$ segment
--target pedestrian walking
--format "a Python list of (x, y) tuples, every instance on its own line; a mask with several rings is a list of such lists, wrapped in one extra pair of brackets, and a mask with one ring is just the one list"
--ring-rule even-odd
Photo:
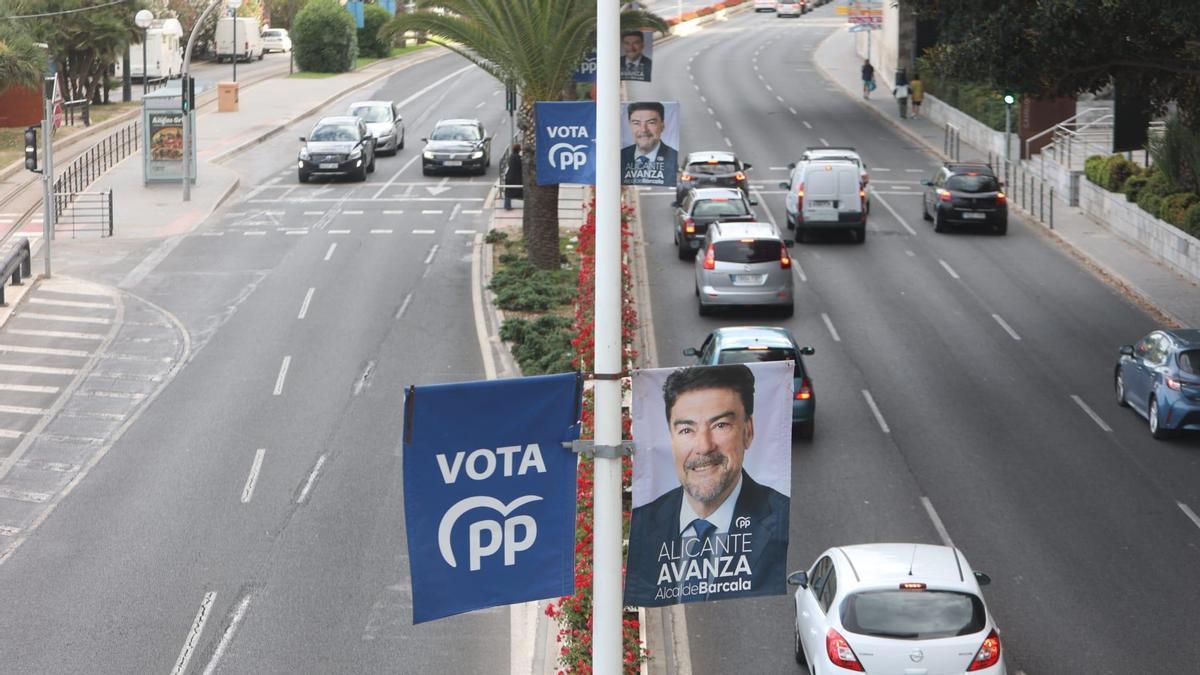
[(899, 108), (899, 117), (904, 120), (907, 116), (908, 101), (910, 94), (910, 88), (907, 76), (904, 69), (900, 69), (897, 73), (895, 85), (893, 89), (893, 93), (898, 102)]
[(504, 210), (512, 210), (512, 199), (523, 199), (523, 175), (521, 153), (521, 145), (517, 143), (512, 145), (507, 168), (504, 178)]
[(868, 98), (871, 91), (875, 89), (874, 68), (868, 59), (865, 59), (861, 71), (861, 76), (863, 84), (863, 97)]
[(912, 118), (916, 119), (920, 117), (920, 110), (923, 99), (923, 84), (921, 81), (919, 73), (915, 72), (909, 84), (911, 96), (912, 114)]

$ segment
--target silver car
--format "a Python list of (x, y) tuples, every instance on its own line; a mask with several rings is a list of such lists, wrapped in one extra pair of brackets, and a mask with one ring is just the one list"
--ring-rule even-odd
[(383, 154), (394, 155), (400, 150), (404, 148), (405, 134), (405, 129), (402, 118), (394, 101), (375, 100), (358, 102), (351, 104), (349, 114), (357, 117), (363, 120), (371, 133), (376, 139), (376, 146), (378, 151)]
[(719, 307), (752, 306), (772, 306), (780, 308), (785, 316), (791, 316), (794, 310), (793, 297), (794, 282), (790, 255), (787, 249), (793, 242), (782, 237), (773, 224), (760, 222), (718, 222), (709, 226), (695, 260), (695, 292), (699, 302), (699, 314), (706, 315)]

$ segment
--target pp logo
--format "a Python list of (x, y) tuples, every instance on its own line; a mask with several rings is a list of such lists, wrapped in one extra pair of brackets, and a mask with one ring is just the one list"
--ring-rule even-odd
[(517, 498), (507, 505), (493, 497), (483, 496), (470, 497), (455, 504), (444, 515), (439, 525), (438, 536), (439, 551), (449, 567), (457, 568), (457, 563), (451, 544), (451, 534), (456, 521), (465, 513), (476, 508), (489, 508), (500, 514), (503, 520), (483, 519), (471, 523), (468, 528), (468, 546), (469, 570), (476, 571), (480, 570), (482, 559), (495, 554), (503, 548), (504, 566), (514, 566), (516, 554), (533, 546), (537, 536), (537, 523), (530, 515), (507, 516), (525, 504), (543, 499), (535, 494)]
[(749, 527), (751, 523), (750, 517), (746, 516), (742, 516), (737, 518), (735, 522), (735, 526), (740, 529), (744, 529)]
[(597, 66), (596, 55), (592, 54), (578, 66), (578, 71), (583, 74), (592, 74), (596, 72)]
[(586, 145), (575, 145), (565, 142), (552, 145), (548, 152), (548, 157), (551, 167), (564, 171), (571, 169), (581, 169), (587, 162)]

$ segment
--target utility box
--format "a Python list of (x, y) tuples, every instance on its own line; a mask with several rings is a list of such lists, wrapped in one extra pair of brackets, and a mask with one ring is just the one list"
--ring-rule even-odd
[(239, 83), (226, 81), (218, 83), (218, 112), (238, 112)]

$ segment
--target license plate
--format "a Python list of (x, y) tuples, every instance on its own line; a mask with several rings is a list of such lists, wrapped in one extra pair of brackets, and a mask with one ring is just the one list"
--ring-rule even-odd
[(829, 208), (834, 207), (834, 202), (830, 201), (823, 201), (815, 200), (810, 204), (814, 207), (823, 208)]
[(461, 166), (463, 161), (458, 160), (448, 160), (443, 162), (444, 166)]
[(964, 212), (961, 216), (965, 219), (979, 219), (981, 220), (986, 218), (986, 213), (968, 212)]
[(318, 168), (325, 169), (337, 169), (339, 164), (335, 163), (320, 163)]
[(731, 275), (733, 284), (736, 286), (755, 286), (764, 284), (768, 275), (764, 274), (737, 274), (735, 275)]

